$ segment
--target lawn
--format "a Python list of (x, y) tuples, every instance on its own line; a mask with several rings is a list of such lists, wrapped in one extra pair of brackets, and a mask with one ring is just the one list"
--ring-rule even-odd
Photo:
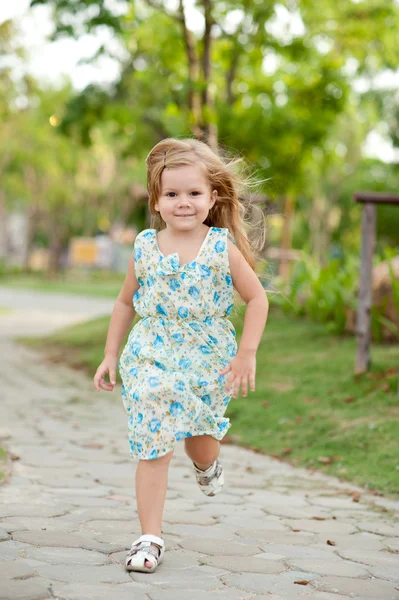
[[(232, 398), (226, 413), (232, 424), (225, 440), (290, 462), (295, 465), (315, 468), (375, 491), (399, 497), (399, 459), (398, 452), (399, 426), (399, 397), (396, 393), (399, 361), (399, 347), (374, 345), (372, 351), (373, 364), (370, 372), (361, 376), (354, 376), (355, 339), (351, 337), (336, 337), (326, 332), (322, 325), (285, 316), (276, 306), (271, 306), (268, 321), (257, 355), (256, 391), (248, 394), (247, 398)], [(73, 326), (47, 338), (25, 341), (45, 351), (52, 360), (67, 363), (76, 368), (84, 368), (91, 378), (102, 359), (109, 318), (100, 318), (81, 325)], [(238, 306), (231, 317), (240, 340), (245, 306)]]
[(71, 269), (64, 273), (62, 272), (53, 279), (48, 279), (42, 274), (26, 274), (8, 275), (0, 278), (0, 285), (22, 289), (31, 289), (43, 292), (69, 293), (99, 297), (113, 298), (117, 297), (125, 278), (124, 274), (100, 270)]

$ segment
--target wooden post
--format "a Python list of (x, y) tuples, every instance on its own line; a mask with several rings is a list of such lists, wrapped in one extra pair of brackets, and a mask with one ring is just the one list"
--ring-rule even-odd
[[(372, 259), (375, 246), (376, 232), (376, 205), (381, 204), (386, 204), (399, 205), (399, 195), (387, 193), (369, 192), (356, 192), (354, 195), (354, 202), (364, 203), (362, 218), (361, 268), (360, 273), (359, 300), (357, 316), (357, 325), (356, 329), (357, 337), (357, 349), (355, 365), (355, 373), (361, 373), (367, 370), (370, 365), (371, 318), (372, 294)], [(399, 376), (397, 393), (399, 394)]]
[(371, 320), (372, 292), (372, 276), (373, 256), (375, 247), (376, 235), (376, 204), (368, 203), (363, 204), (362, 221), (361, 257), (360, 274), (359, 297), (358, 305), (356, 329), (357, 339), (357, 349), (355, 367), (355, 374), (361, 373), (369, 369), (370, 365)]

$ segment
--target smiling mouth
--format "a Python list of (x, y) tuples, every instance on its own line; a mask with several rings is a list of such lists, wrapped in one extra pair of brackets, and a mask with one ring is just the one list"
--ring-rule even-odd
[(184, 214), (180, 215), (176, 215), (177, 217), (181, 217), (194, 216), (193, 214)]

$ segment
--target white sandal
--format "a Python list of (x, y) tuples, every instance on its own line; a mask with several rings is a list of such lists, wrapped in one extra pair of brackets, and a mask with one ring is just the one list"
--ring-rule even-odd
[[(131, 548), (127, 555), (125, 562), (125, 566), (128, 571), (152, 572), (156, 570), (157, 566), (162, 562), (165, 550), (164, 540), (157, 536), (150, 534), (144, 534), (132, 543)], [(154, 564), (150, 567), (145, 566), (145, 561), (147, 560)], [(156, 544), (161, 547), (158, 549), (154, 548), (151, 544), (152, 543)]]
[(204, 471), (200, 470), (196, 465), (194, 461), (192, 461), (197, 482), (202, 492), (208, 496), (214, 496), (221, 491), (222, 491), (224, 483), (224, 473), (222, 465), (219, 458), (218, 458)]

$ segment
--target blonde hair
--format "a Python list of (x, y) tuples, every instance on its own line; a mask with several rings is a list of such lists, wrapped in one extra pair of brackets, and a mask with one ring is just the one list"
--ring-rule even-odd
[[(217, 155), (206, 143), (194, 138), (165, 138), (154, 146), (146, 158), (147, 176), (147, 187), (149, 198), (149, 207), (152, 224), (159, 230), (164, 229), (166, 225), (159, 212), (154, 209), (161, 193), (161, 176), (164, 168), (178, 168), (190, 165), (200, 166), (212, 190), (216, 188), (218, 195), (215, 203), (211, 208), (204, 223), (209, 226), (228, 228), (237, 246), (250, 266), (254, 271), (258, 257), (256, 251), (264, 245), (265, 236), (264, 215), (259, 206), (253, 206), (253, 196), (249, 193), (249, 189), (254, 183), (252, 178), (241, 173), (237, 170), (237, 166), (247, 167), (242, 157), (228, 156), (227, 150), (219, 150)], [(256, 211), (260, 212), (261, 225), (256, 225), (253, 217)], [(245, 196), (246, 206), (242, 202), (240, 196)], [(250, 213), (251, 220), (246, 219)]]

